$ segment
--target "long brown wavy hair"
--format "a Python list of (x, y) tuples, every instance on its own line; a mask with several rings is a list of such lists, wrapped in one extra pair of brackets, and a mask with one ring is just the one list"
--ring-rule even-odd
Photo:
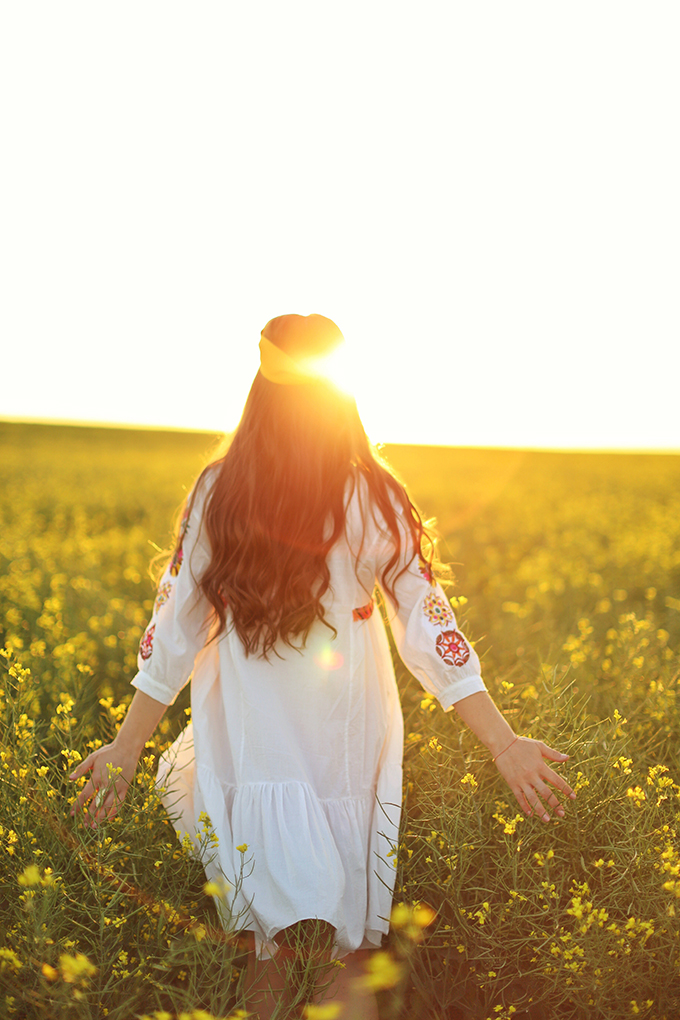
[[(257, 372), (239, 424), (224, 455), (213, 461), (204, 471), (187, 502), (186, 513), (209, 472), (215, 476), (203, 518), (212, 553), (211, 561), (197, 583), (213, 607), (219, 626), (212, 632), (215, 637), (227, 628), (227, 609), (233, 626), (247, 653), (267, 658), (279, 640), (291, 647), (302, 648), (316, 619), (328, 626), (322, 601), (331, 581), (326, 556), (344, 531), (347, 499), (362, 478), (366, 484), (371, 508), (378, 511), (389, 532), (393, 551), (378, 580), (398, 607), (394, 584), (407, 567), (396, 570), (404, 551), (406, 565), (419, 555), (433, 568), (436, 540), (400, 482), (367, 438), (354, 400), (327, 381), (290, 385), (275, 384)], [(289, 355), (320, 355), (328, 350), (287, 349)], [(286, 335), (276, 337), (277, 346), (286, 349)], [(404, 525), (407, 533), (408, 550), (402, 550)]]

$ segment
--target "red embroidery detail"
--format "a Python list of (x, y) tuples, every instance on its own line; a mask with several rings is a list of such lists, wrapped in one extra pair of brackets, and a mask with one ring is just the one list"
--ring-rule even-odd
[(141, 640), (139, 650), (139, 654), (142, 660), (146, 661), (151, 657), (153, 645), (153, 641), (155, 629), (155, 624), (148, 626)]
[(352, 614), (354, 622), (355, 621), (365, 620), (371, 617), (374, 607), (373, 597), (370, 602), (363, 606), (354, 609)]
[(461, 633), (455, 630), (450, 630), (438, 635), (436, 641), (436, 650), (446, 664), (456, 666), (463, 666), (468, 660), (470, 656), (470, 649)]
[(422, 557), (419, 557), (418, 563), (418, 567), (419, 571), (423, 577), (427, 580), (429, 584), (434, 584), (434, 577), (429, 565)]

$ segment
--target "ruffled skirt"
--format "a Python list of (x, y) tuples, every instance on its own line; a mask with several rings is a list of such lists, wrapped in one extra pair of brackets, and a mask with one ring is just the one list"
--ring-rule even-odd
[(188, 833), (208, 879), (221, 883), (226, 895), (215, 900), (226, 931), (254, 931), (257, 955), (265, 959), (276, 951), (275, 935), (297, 921), (312, 918), (326, 921), (335, 928), (335, 956), (340, 957), (361, 948), (378, 947), (388, 928), (395, 874), (401, 794), (401, 768), (387, 763), (380, 772), (376, 788), (359, 797), (321, 799), (309, 784), (295, 781), (249, 783), (239, 787), (223, 783), (211, 769), (196, 763), (191, 722), (160, 759), (156, 787), (180, 837)]

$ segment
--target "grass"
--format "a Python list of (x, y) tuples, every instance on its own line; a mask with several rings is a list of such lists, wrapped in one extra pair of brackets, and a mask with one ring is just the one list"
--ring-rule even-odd
[[(425, 512), (437, 515), (443, 558), (452, 562), (457, 581), (450, 593), (459, 620), (481, 656), (487, 685), (518, 731), (538, 737), (572, 756), (562, 772), (579, 793), (564, 819), (545, 826), (520, 814), (482, 747), (398, 666), (406, 724), (403, 825), (396, 860), (398, 905), (386, 957), (375, 958), (374, 975), (384, 1020), (401, 1015), (452, 1020), (676, 1018), (680, 1013), (679, 911), (680, 907), (678, 647), (680, 632), (680, 457), (670, 455), (572, 454), (400, 447), (386, 450)], [(138, 643), (153, 603), (148, 561), (170, 538), (173, 514), (216, 438), (205, 434), (148, 432), (0, 423), (0, 643), (6, 650), (0, 662), (0, 1014), (22, 1018), (182, 1015), (236, 1016), (240, 947), (224, 936), (201, 867), (176, 837), (153, 789), (156, 759), (187, 721), (188, 688), (169, 710), (147, 749), (125, 810), (99, 833), (84, 829), (69, 819), (71, 763), (112, 738), (130, 698)], [(437, 915), (412, 913), (423, 902)]]

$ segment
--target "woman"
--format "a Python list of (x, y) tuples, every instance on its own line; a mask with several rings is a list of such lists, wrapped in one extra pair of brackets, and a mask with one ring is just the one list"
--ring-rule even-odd
[[(91, 774), (74, 807), (81, 808), (94, 797), (90, 816), (95, 824), (114, 815), (132, 778), (144, 743), (192, 674), (192, 722), (160, 761), (158, 787), (179, 828), (194, 834), (206, 812), (219, 839), (214, 860), (204, 862), (208, 879), (226, 879), (235, 891), (222, 913), (225, 928), (242, 927), (250, 941), (249, 984), (263, 1020), (272, 1014), (287, 982), (280, 964), (290, 951), (313, 966), (335, 957), (344, 964), (328, 994), (344, 1004), (344, 1016), (378, 1017), (374, 1000), (358, 981), (366, 955), (387, 933), (395, 871), (388, 853), (398, 844), (403, 733), (401, 709), (385, 627), (373, 595), (379, 589), (399, 653), (410, 670), (446, 711), (453, 708), (488, 748), (526, 814), (564, 813), (552, 788), (573, 798), (571, 788), (545, 763), (568, 758), (538, 741), (516, 736), (490, 699), (481, 677), (478, 656), (458, 629), (452, 608), (434, 576), (434, 544), (407, 492), (370, 447), (353, 400), (334, 386), (324, 372), (324, 361), (344, 343), (336, 324), (321, 316), (285, 315), (267, 322), (260, 339), (261, 365), (227, 453), (203, 471), (188, 499), (173, 556), (161, 580), (153, 616), (141, 643), (135, 695), (114, 743), (91, 754), (72, 775)], [(121, 768), (120, 776), (109, 782), (106, 762)]]

